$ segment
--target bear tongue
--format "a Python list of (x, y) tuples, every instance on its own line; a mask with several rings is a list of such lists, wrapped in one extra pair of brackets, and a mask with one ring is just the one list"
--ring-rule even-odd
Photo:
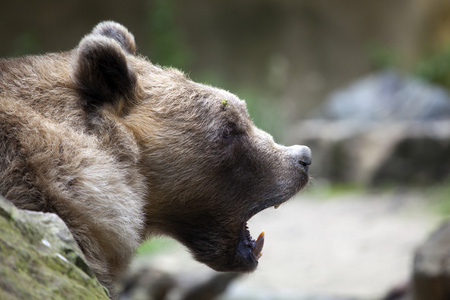
[(262, 251), (264, 243), (264, 238), (265, 234), (264, 231), (262, 231), (255, 242), (254, 247), (252, 250), (252, 252), (255, 256), (258, 261), (259, 259), (262, 255), (261, 251)]

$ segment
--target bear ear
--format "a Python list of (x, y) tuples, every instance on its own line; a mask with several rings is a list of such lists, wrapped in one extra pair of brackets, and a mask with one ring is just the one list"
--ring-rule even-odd
[(129, 54), (135, 55), (136, 51), (136, 47), (134, 37), (125, 27), (120, 24), (110, 21), (106, 21), (100, 23), (93, 29), (92, 34), (96, 34), (105, 36), (113, 39), (120, 44), (123, 49)]
[[(85, 37), (80, 43), (76, 51), (76, 57), (74, 61), (73, 78), (76, 88), (81, 95), (85, 106), (89, 110), (98, 107), (105, 103), (115, 103), (121, 99), (129, 99), (133, 96), (137, 83), (136, 75), (128, 63), (127, 58), (127, 53), (133, 49), (128, 47), (132, 44), (126, 44), (130, 41), (125, 39), (122, 44), (115, 39), (119, 36), (124, 37), (119, 31), (108, 31), (107, 28), (112, 28), (110, 22), (106, 27), (103, 22), (95, 28), (93, 33)], [(101, 32), (107, 34), (100, 34)]]

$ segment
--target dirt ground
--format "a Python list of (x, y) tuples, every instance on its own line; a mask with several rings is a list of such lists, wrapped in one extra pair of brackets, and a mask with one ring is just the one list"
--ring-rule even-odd
[[(257, 237), (261, 230), (265, 230), (266, 236), (263, 256), (256, 272), (242, 277), (231, 285), (222, 299), (376, 299), (385, 294), (387, 290), (400, 283), (407, 281), (410, 271), (414, 250), (439, 223), (440, 219), (430, 208), (424, 196), (411, 192), (388, 192), (383, 193), (357, 193), (341, 195), (326, 198), (308, 193), (301, 194), (276, 209), (270, 208), (252, 218), (248, 224), (253, 237)], [(211, 272), (207, 267), (195, 262), (181, 246), (169, 247), (152, 258), (158, 266), (171, 272), (190, 272), (194, 274), (207, 274)]]

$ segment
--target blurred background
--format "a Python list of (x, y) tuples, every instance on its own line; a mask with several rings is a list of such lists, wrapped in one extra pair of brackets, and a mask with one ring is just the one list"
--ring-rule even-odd
[[(201, 0), (193, 1), (171, 0), (121, 1), (117, 0), (39, 1), (4, 1), (0, 2), (0, 57), (9, 57), (71, 50), (100, 21), (113, 20), (123, 24), (135, 35), (139, 53), (149, 58), (153, 63), (180, 68), (193, 79), (229, 90), (247, 101), (249, 111), (256, 124), (271, 133), (282, 144), (307, 144), (313, 150), (312, 184), (296, 198), (276, 211), (264, 212), (249, 223), (251, 231), (266, 229), (267, 241), (260, 268), (254, 275), (216, 279), (223, 288), (228, 287), (222, 299), (359, 299), (406, 299), (408, 294), (420, 299), (442, 299), (427, 292), (428, 298), (421, 298), (417, 282), (422, 272), (415, 257), (426, 245), (427, 237), (450, 213), (450, 93), (450, 2), (446, 0), (376, 0), (368, 1), (346, 0), (281, 0)], [(187, 287), (174, 291), (184, 280), (178, 274), (208, 274), (187, 286), (201, 286), (206, 278), (217, 276), (195, 264), (183, 248), (169, 240), (159, 240), (144, 245), (138, 253), (150, 263), (136, 263), (149, 275), (154, 268), (164, 269), (149, 280), (170, 291), (160, 299), (182, 299)], [(126, 297), (132, 297), (135, 284), (128, 283)], [(435, 277), (425, 272), (431, 282)]]

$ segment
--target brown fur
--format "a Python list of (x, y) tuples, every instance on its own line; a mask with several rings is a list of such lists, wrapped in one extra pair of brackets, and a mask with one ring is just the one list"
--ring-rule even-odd
[(21, 58), (0, 60), (0, 193), (21, 208), (56, 213), (66, 222), (100, 281), (115, 295), (113, 285), (121, 271), (125, 268), (136, 247), (147, 235), (164, 234), (174, 237), (186, 245), (197, 259), (220, 271), (251, 271), (258, 265), (249, 247), (242, 244), (247, 241), (245, 225), (248, 219), (261, 210), (288, 200), (308, 182), (309, 148), (300, 146), (286, 147), (275, 144), (271, 136), (255, 127), (248, 116), (244, 102), (226, 91), (192, 82), (177, 70), (162, 68), (135, 54), (134, 37), (122, 26), (111, 21), (100, 24), (71, 52)]

